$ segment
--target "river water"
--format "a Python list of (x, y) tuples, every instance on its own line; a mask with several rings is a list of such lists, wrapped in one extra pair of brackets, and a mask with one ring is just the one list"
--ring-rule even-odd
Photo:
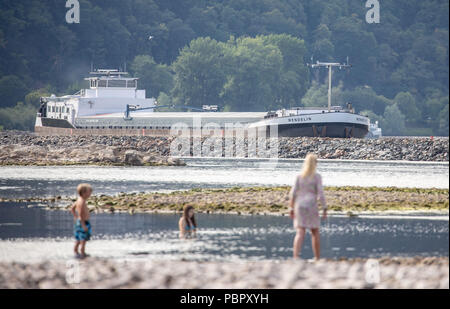
[[(180, 167), (96, 167), (90, 166), (84, 167), (0, 167), (0, 197), (9, 198), (23, 198), (41, 196), (64, 196), (73, 195), (75, 186), (81, 182), (88, 182), (92, 184), (96, 194), (114, 194), (120, 192), (144, 192), (157, 191), (164, 192), (197, 188), (220, 188), (238, 186), (269, 186), (288, 185), (292, 184), (301, 167), (302, 160), (278, 160), (275, 166), (265, 161), (249, 159), (203, 159), (184, 159), (188, 166)], [(319, 172), (323, 175), (324, 186), (359, 186), (437, 188), (449, 188), (449, 163), (390, 162), (384, 161), (352, 161), (326, 160), (319, 163)]]
[[(178, 239), (177, 226), (178, 216), (169, 214), (95, 214), (91, 220), (94, 227), (94, 236), (88, 250), (93, 256), (120, 259), (244, 260), (285, 259), (291, 256), (294, 232), (289, 218), (276, 216), (198, 215), (200, 229), (196, 240), (182, 241)], [(73, 196), (76, 185), (81, 182), (88, 182), (93, 185), (95, 194), (115, 194), (121, 192), (166, 192), (196, 188), (221, 188), (239, 186), (266, 186), (291, 185), (301, 166), (302, 160), (278, 160), (275, 166), (264, 161), (248, 159), (186, 159), (186, 167), (0, 167), (0, 198), (20, 198), (66, 196)], [(355, 218), (334, 215), (322, 223), (322, 251), (325, 258), (352, 257), (408, 256), (448, 256), (449, 242), (448, 215), (416, 215), (395, 216), (362, 216)], [(72, 257), (72, 219), (66, 211), (50, 211), (25, 203), (0, 203), (0, 261), (38, 261), (48, 259), (66, 259)], [(449, 167), (447, 163), (391, 162), (325, 160), (320, 162), (319, 169), (327, 186), (358, 186), (440, 188), (449, 188)], [(308, 235), (302, 254), (304, 258), (312, 258), (310, 239)]]
[[(196, 240), (179, 240), (177, 229), (178, 216), (173, 214), (94, 214), (91, 219), (95, 236), (88, 245), (89, 253), (97, 257), (119, 259), (145, 259), (204, 260), (234, 261), (243, 260), (286, 259), (291, 257), (294, 232), (289, 218), (278, 216), (251, 216), (198, 214), (197, 218), (200, 229)], [(334, 216), (323, 222), (321, 230), (322, 254), (324, 258), (354, 257), (411, 256), (448, 256), (449, 244), (448, 216), (436, 215), (413, 216), (371, 216), (351, 218), (343, 216)], [(73, 220), (67, 211), (47, 211), (41, 208), (29, 208), (25, 203), (0, 203), (0, 261), (17, 261), (28, 262), (49, 259), (66, 259), (72, 257), (72, 237)], [(312, 251), (308, 235), (302, 254), (302, 258), (312, 258)]]

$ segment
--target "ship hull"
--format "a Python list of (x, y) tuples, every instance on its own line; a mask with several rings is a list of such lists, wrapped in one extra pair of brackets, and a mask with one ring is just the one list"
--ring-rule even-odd
[[(363, 138), (369, 133), (369, 118), (362, 116), (343, 112), (341, 113), (325, 113), (264, 119), (258, 121), (259, 114), (251, 115), (247, 114), (243, 115), (225, 114), (215, 113), (207, 114), (202, 112), (202, 119), (197, 123), (204, 127), (211, 123), (216, 123), (218, 128), (224, 129), (228, 123), (244, 123), (243, 130), (259, 129), (266, 129), (267, 134), (273, 136), (274, 131), (268, 129), (274, 126), (278, 127), (277, 137), (319, 137), (342, 138)], [(117, 135), (142, 134), (151, 133), (169, 135), (173, 124), (181, 122), (185, 123), (187, 128), (193, 128), (193, 116), (200, 116), (188, 113), (176, 113), (172, 115), (165, 113), (153, 113), (149, 116), (137, 115), (131, 119), (125, 120), (122, 115), (88, 117), (75, 119), (75, 126), (65, 120), (46, 118), (42, 118), (37, 122), (36, 133), (51, 132), (68, 132), (75, 134), (83, 132), (89, 134), (110, 134)], [(53, 130), (58, 128), (66, 130)]]
[(44, 127), (66, 128), (74, 128), (74, 126), (66, 120), (62, 119), (45, 118), (41, 118), (41, 126)]
[(367, 135), (368, 131), (368, 127), (364, 125), (347, 123), (317, 123), (315, 124), (310, 124), (282, 125), (278, 126), (278, 136), (283, 137), (319, 137), (342, 138), (348, 138), (352, 137), (357, 138), (363, 138)]
[(279, 137), (319, 137), (342, 138), (363, 138), (368, 134), (369, 130), (370, 121), (367, 117), (347, 112), (321, 112), (323, 113), (306, 114), (284, 117), (277, 117), (266, 119), (250, 125), (250, 128), (266, 129), (266, 132), (269, 132), (269, 128), (278, 127), (277, 133)]

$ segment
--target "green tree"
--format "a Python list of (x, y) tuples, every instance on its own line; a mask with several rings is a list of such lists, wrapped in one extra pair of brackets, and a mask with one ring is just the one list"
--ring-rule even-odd
[(156, 63), (153, 58), (147, 55), (140, 55), (135, 57), (132, 63), (131, 69), (135, 77), (138, 77), (139, 79), (138, 83), (139, 87), (145, 89), (148, 97), (153, 97), (157, 98), (161, 92), (167, 93), (171, 91), (173, 87), (173, 74), (170, 69), (167, 65), (159, 64)]
[(171, 105), (173, 104), (172, 99), (169, 95), (161, 91), (157, 99), (158, 105), (159, 106), (164, 106), (164, 107), (157, 110), (158, 111), (163, 111), (172, 110), (172, 109)]
[(2, 99), (0, 103), (0, 107), (8, 107), (13, 106), (19, 101), (23, 100), (25, 94), (27, 90), (25, 83), (18, 77), (14, 75), (8, 75), (0, 78), (0, 92)]
[(440, 113), (439, 118), (439, 127), (438, 134), (444, 136), (449, 136), (449, 105), (447, 100), (447, 105), (444, 107)]
[(360, 112), (360, 114), (365, 116), (369, 118), (371, 122), (372, 123), (376, 123), (374, 122), (378, 121), (380, 125), (384, 120), (382, 116), (377, 114), (370, 110), (364, 110)]
[[(327, 84), (320, 84), (316, 81), (313, 81), (311, 86), (305, 95), (301, 100), (302, 106), (309, 107), (328, 107), (328, 88)], [(343, 96), (343, 87), (342, 83), (335, 87), (332, 88), (332, 100), (331, 102), (332, 106), (344, 106), (346, 102), (344, 102)]]
[(325, 107), (328, 105), (327, 100), (327, 86), (323, 84), (321, 85), (315, 81), (313, 81), (311, 87), (310, 87), (301, 101), (302, 106), (307, 107)]
[(210, 38), (199, 38), (194, 40), (186, 47), (182, 50), (179, 56), (172, 66), (175, 73), (175, 84), (173, 92), (175, 100), (178, 104), (200, 107), (203, 105), (220, 105), (222, 101), (220, 94), (223, 86), (226, 80), (226, 67), (224, 64), (224, 59), (226, 46)]
[(407, 92), (399, 92), (395, 97), (393, 101), (399, 108), (401, 112), (405, 115), (406, 119), (407, 122), (412, 123), (413, 123), (421, 119), (421, 113), (419, 109), (417, 108), (415, 99), (413, 95), (411, 93)]
[(40, 98), (43, 97), (48, 96), (51, 94), (46, 90), (48, 89), (39, 89), (28, 93), (25, 97), (25, 103), (26, 105), (35, 106), (36, 108), (40, 106)]
[(264, 111), (269, 107), (274, 105), (278, 93), (277, 88), (282, 70), (283, 62), (283, 57), (281, 52), (277, 46), (273, 45), (265, 45), (262, 37), (252, 38), (243, 38), (233, 39), (228, 42), (228, 60), (227, 64), (230, 69), (225, 85), (223, 87), (222, 95), (226, 104), (230, 105), (234, 111)]
[(377, 41), (373, 33), (368, 32), (364, 28), (366, 24), (364, 18), (359, 18), (355, 16), (344, 16), (338, 18), (333, 24), (331, 28), (333, 32), (332, 42), (335, 48), (334, 58), (344, 62), (348, 56), (353, 66), (352, 73), (344, 77), (346, 86), (353, 87), (360, 85), (369, 85), (375, 80), (373, 74), (376, 63), (376, 59)]
[(352, 103), (353, 106), (357, 111), (366, 110), (366, 109), (371, 110), (377, 114), (383, 114), (387, 105), (392, 105), (392, 101), (383, 96), (378, 94), (369, 86), (359, 86), (352, 89), (350, 89), (343, 92), (342, 96), (342, 100), (346, 103)]
[(309, 73), (304, 60), (306, 53), (306, 49), (304, 41), (290, 35), (282, 34), (280, 35), (274, 35), (262, 36), (265, 45), (275, 45), (280, 51), (282, 55), (283, 64), (280, 76), (277, 97), (271, 107), (289, 107), (297, 105), (305, 94), (309, 85)]
[(386, 107), (386, 109), (383, 116), (383, 120), (381, 124), (383, 131), (383, 135), (392, 136), (403, 136), (406, 132), (405, 117), (402, 113), (397, 105), (393, 103), (393, 105)]
[(433, 121), (435, 121), (439, 116), (439, 114), (444, 107), (448, 104), (448, 96), (444, 96), (440, 92), (436, 92), (433, 94), (425, 100), (425, 114), (428, 120)]
[(35, 106), (21, 103), (23, 102), (18, 102), (14, 107), (0, 108), (0, 124), (4, 129), (9, 130), (15, 129), (18, 130), (33, 130), (35, 123), (37, 110)]
[(332, 33), (329, 29), (327, 25), (321, 23), (313, 33), (314, 41), (311, 50), (313, 55), (315, 59), (320, 59), (320, 61), (329, 61), (333, 60), (335, 48), (332, 42)]
[(167, 24), (169, 31), (169, 37), (167, 41), (167, 51), (168, 64), (175, 60), (178, 55), (180, 49), (187, 45), (191, 40), (195, 38), (195, 34), (189, 25), (184, 23), (181, 19), (174, 19)]

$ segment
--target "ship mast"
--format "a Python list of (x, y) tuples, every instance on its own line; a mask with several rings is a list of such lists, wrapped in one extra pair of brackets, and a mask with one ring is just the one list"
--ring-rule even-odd
[(314, 64), (308, 64), (309, 67), (314, 68), (319, 68), (324, 67), (328, 69), (328, 112), (331, 112), (331, 106), (332, 86), (332, 71), (333, 67), (338, 67), (339, 69), (346, 68), (350, 68), (353, 66), (348, 63), (348, 56), (347, 58), (347, 62), (346, 64), (336, 63), (320, 62), (318, 61)]

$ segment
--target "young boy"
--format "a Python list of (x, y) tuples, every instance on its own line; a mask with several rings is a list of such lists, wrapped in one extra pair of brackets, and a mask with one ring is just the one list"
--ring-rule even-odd
[[(89, 220), (90, 216), (88, 207), (87, 206), (87, 199), (91, 196), (92, 192), (92, 187), (88, 184), (80, 184), (77, 188), (77, 192), (79, 196), (76, 202), (72, 206), (70, 210), (74, 217), (75, 223), (74, 234), (76, 241), (74, 251), (76, 258), (83, 258), (87, 257), (85, 250), (86, 242), (90, 240), (91, 232), (92, 234), (91, 226)], [(78, 250), (81, 243), (81, 255)]]

